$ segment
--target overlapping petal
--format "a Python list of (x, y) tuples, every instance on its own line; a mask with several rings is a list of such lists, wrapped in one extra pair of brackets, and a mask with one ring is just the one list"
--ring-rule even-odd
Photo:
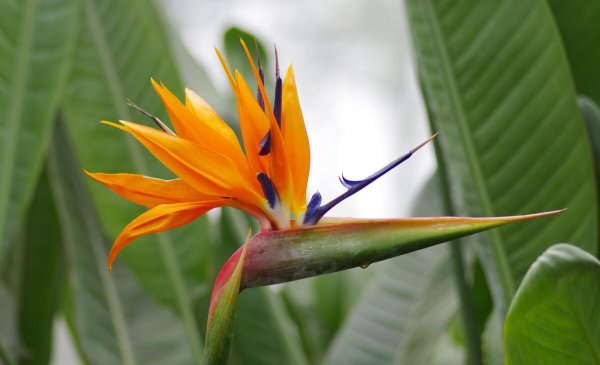
[(121, 173), (112, 174), (102, 173), (92, 173), (85, 171), (87, 175), (106, 186), (118, 195), (128, 200), (140, 205), (151, 208), (158, 205), (184, 202), (210, 200), (215, 198), (199, 192), (184, 181), (180, 179), (164, 180), (137, 174)]
[(186, 92), (186, 106), (163, 85), (151, 80), (155, 90), (162, 100), (178, 135), (182, 138), (186, 139), (203, 148), (217, 152), (226, 155), (233, 160), (240, 161), (245, 159), (238, 140), (233, 131), (204, 100), (194, 93), (188, 90)]
[(204, 194), (213, 196), (234, 198), (246, 204), (261, 207), (265, 205), (266, 200), (260, 193), (256, 185), (252, 184), (255, 179), (248, 167), (246, 161), (235, 161), (225, 155), (201, 147), (187, 140), (143, 125), (122, 121), (123, 126), (110, 123), (109, 124), (128, 132), (141, 142), (153, 155), (178, 176), (196, 190)]
[(269, 167), (269, 156), (259, 156), (261, 142), (269, 130), (270, 126), (269, 120), (256, 100), (255, 96), (240, 73), (236, 71), (236, 83), (238, 111), (239, 121), (247, 157), (251, 168), (255, 171), (270, 174)]
[[(270, 161), (270, 176), (283, 202), (290, 202), (292, 197), (294, 187), (291, 174), (289, 160), (279, 125), (278, 125), (269, 101), (269, 99), (257, 69), (245, 43), (241, 41), (242, 45), (244, 49), (252, 69), (262, 97), (265, 104), (265, 108), (269, 122), (269, 129), (271, 136)], [(243, 79), (239, 74), (238, 80)]]
[(108, 265), (110, 271), (112, 267), (112, 264), (119, 252), (134, 240), (142, 236), (161, 232), (184, 225), (189, 223), (213, 208), (228, 204), (228, 199), (216, 199), (208, 201), (167, 204), (159, 205), (147, 211), (139, 216), (127, 225), (119, 235), (115, 241), (110, 251), (108, 259)]

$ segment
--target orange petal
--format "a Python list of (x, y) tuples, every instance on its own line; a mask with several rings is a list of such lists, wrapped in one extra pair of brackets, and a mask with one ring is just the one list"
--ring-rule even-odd
[(216, 198), (201, 193), (192, 188), (189, 184), (180, 179), (166, 180), (154, 178), (136, 174), (120, 173), (115, 174), (97, 173), (91, 173), (84, 171), (87, 175), (106, 186), (121, 197), (140, 205), (151, 208), (158, 205), (184, 202), (210, 200), (214, 200)]
[(244, 156), (236, 136), (231, 129), (204, 100), (195, 94), (186, 92), (186, 97), (189, 107), (187, 107), (163, 85), (151, 80), (155, 90), (163, 102), (177, 133), (180, 137), (191, 141), (204, 148), (227, 155), (232, 159), (243, 160)]
[(290, 165), (293, 181), (294, 188), (291, 209), (296, 215), (304, 213), (306, 209), (306, 189), (308, 180), (310, 165), (310, 151), (309, 142), (299, 101), (293, 69), (290, 64), (283, 84), (282, 97), (282, 134)]
[(261, 172), (270, 173), (269, 168), (269, 156), (259, 156), (260, 148), (260, 143), (270, 129), (270, 123), (262, 109), (256, 100), (255, 96), (240, 73), (236, 70), (238, 112), (243, 140), (247, 158), (252, 169), (256, 173)]
[(285, 148), (281, 131), (278, 125), (265, 90), (264, 85), (261, 80), (256, 66), (244, 41), (240, 40), (252, 69), (262, 97), (264, 101), (268, 119), (270, 123), (271, 141), (270, 163), (271, 179), (284, 203), (289, 204), (291, 203), (293, 191), (293, 184), (288, 157)]
[(215, 196), (236, 198), (242, 202), (261, 207), (264, 206), (265, 199), (249, 181), (255, 177), (251, 173), (245, 160), (241, 162), (234, 161), (227, 156), (213, 151), (202, 148), (189, 141), (155, 129), (133, 123), (121, 121), (125, 128), (137, 139), (158, 159), (167, 167), (196, 190), (204, 194)]
[(142, 236), (161, 232), (187, 224), (213, 208), (227, 204), (228, 199), (220, 199), (211, 201), (197, 202), (193, 202), (159, 205), (147, 211), (139, 216), (127, 225), (119, 235), (115, 241), (110, 251), (108, 259), (108, 264), (109, 272), (112, 268), (112, 264), (119, 252), (134, 240)]

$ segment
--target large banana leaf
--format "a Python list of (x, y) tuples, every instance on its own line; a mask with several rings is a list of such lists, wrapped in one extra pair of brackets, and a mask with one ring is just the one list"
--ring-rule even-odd
[[(168, 173), (134, 140), (118, 131), (98, 124), (100, 120), (136, 119), (146, 120), (141, 114), (133, 114), (127, 106), (127, 98), (166, 121), (164, 109), (150, 84), (150, 76), (161, 80), (179, 94), (183, 91), (170, 52), (163, 28), (151, 2), (136, 0), (127, 1), (115, 0), (103, 1), (83, 0), (84, 25), (81, 30), (65, 104), (65, 117), (83, 167), (91, 171), (112, 172), (131, 172), (160, 177), (169, 177)], [(207, 220), (201, 219), (192, 224), (168, 233), (144, 238), (124, 251), (124, 257), (140, 282), (154, 296), (173, 307), (185, 322), (190, 344), (197, 347), (202, 343), (192, 309), (192, 293), (200, 287), (205, 276), (205, 265), (208, 255), (203, 254), (208, 245)], [(104, 187), (90, 181), (89, 185), (104, 227), (112, 238), (142, 210), (112, 193)]]
[(64, 87), (71, 53), (75, 40), (78, 10), (78, 2), (70, 0), (54, 0), (42, 1), (29, 0), (25, 1), (0, 1), (0, 172), (0, 252), (6, 241), (10, 239), (32, 195), (41, 166), (48, 142), (55, 110)]
[(562, 364), (593, 365), (600, 365), (600, 313), (598, 309), (600, 304), (600, 261), (586, 252), (572, 245), (560, 244), (549, 248), (532, 266), (525, 277), (510, 307), (505, 324), (504, 336), (507, 365), (528, 365), (533, 364), (556, 365)]
[(600, 28), (597, 21), (600, 16), (600, 0), (572, 0), (568, 1), (554, 0), (549, 0), (548, 4), (551, 8), (558, 27), (571, 66), (571, 70), (578, 93), (583, 94), (593, 99), (596, 103), (600, 103), (600, 49), (597, 45), (600, 41)]
[(185, 365), (195, 363), (193, 347), (186, 338), (186, 331), (180, 319), (169, 309), (159, 306), (137, 283), (125, 267), (116, 264), (112, 273), (107, 272), (105, 263), (109, 245), (102, 232), (101, 227), (83, 182), (83, 177), (75, 161), (63, 128), (61, 123), (54, 139), (55, 145), (50, 152), (48, 166), (53, 191), (60, 218), (64, 241), (71, 255), (72, 264), (70, 282), (72, 286), (68, 316), (86, 364), (176, 364)]
[(455, 1), (407, 0), (420, 77), (435, 129), (443, 132), (439, 140), (450, 174), (450, 183), (459, 214), (470, 215), (506, 215), (560, 208), (568, 208), (564, 215), (553, 221), (542, 219), (532, 224), (504, 228), (485, 235), (490, 243), (479, 245), (479, 251), (497, 304), (505, 310), (517, 286), (530, 264), (551, 244), (560, 241), (572, 242), (590, 252), (594, 250), (597, 242), (597, 210), (595, 185), (589, 145), (578, 108), (566, 57), (546, 2), (542, 0), (511, 0), (499, 2), (468, 0)]

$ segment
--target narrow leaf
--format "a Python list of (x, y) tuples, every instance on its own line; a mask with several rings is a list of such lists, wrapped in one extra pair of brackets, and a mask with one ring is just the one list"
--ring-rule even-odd
[(49, 363), (53, 342), (52, 338), (54, 326), (55, 315), (63, 298), (63, 291), (65, 276), (62, 240), (60, 234), (56, 211), (53, 203), (46, 173), (43, 173), (35, 193), (32, 204), (24, 222), (15, 249), (19, 251), (18, 260), (15, 264), (16, 274), (14, 287), (18, 302), (18, 331), (25, 352), (19, 357), (19, 363), (23, 365), (41, 365)]
[(556, 365), (561, 364), (596, 365), (600, 364), (600, 313), (598, 309), (600, 304), (600, 261), (586, 252), (572, 245), (560, 244), (551, 247), (535, 262), (527, 273), (509, 309), (504, 328), (504, 341), (507, 365), (534, 364)]

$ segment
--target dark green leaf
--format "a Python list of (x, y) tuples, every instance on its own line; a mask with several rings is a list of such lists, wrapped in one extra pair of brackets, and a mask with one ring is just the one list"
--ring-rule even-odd
[(600, 41), (600, 28), (597, 23), (600, 16), (600, 0), (572, 0), (568, 1), (556, 0), (549, 0), (547, 3), (553, 14), (568, 57), (577, 92), (593, 99), (596, 103), (600, 103), (600, 49), (598, 45)]
[(525, 365), (538, 364), (551, 365), (558, 364), (596, 365), (600, 364), (600, 271), (600, 261), (577, 247), (565, 244), (560, 244), (551, 247), (535, 262), (527, 273), (510, 306), (504, 328), (504, 337), (507, 365)]
[(22, 232), (15, 246), (19, 252), (18, 261), (13, 263), (16, 274), (14, 278), (14, 291), (17, 295), (18, 305), (18, 332), (25, 352), (19, 357), (19, 364), (43, 365), (49, 363), (51, 354), (54, 317), (62, 302), (63, 285), (65, 278), (63, 248), (56, 212), (49, 188), (47, 176), (44, 172), (39, 183), (26, 219), (23, 223)]

